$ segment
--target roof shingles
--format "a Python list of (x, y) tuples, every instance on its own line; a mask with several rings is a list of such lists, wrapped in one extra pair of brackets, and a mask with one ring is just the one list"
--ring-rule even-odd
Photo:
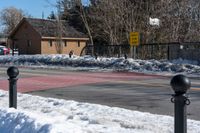
[[(26, 18), (27, 22), (31, 25), (32, 25), (35, 30), (43, 37), (53, 37), (58, 36), (58, 32), (59, 26), (58, 21), (54, 20), (39, 19), (31, 18)], [(63, 19), (60, 24), (61, 24), (60, 29), (62, 29), (62, 37), (73, 38), (88, 38), (88, 36), (78, 31), (72, 27), (68, 25), (67, 21), (63, 21)]]

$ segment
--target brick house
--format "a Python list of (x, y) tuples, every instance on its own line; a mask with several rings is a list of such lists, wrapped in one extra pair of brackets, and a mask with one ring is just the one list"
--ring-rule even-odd
[[(89, 39), (86, 35), (80, 32), (79, 32), (72, 27), (68, 25), (69, 24), (65, 21), (60, 21), (58, 24), (58, 21), (54, 20), (37, 19), (33, 18), (23, 18), (11, 33), (10, 32), (9, 39), (9, 47), (12, 48), (18, 49), (19, 54), (69, 54), (69, 53), (72, 49), (75, 55), (79, 55), (84, 54), (84, 49), (86, 45), (86, 43)], [(57, 29), (62, 29), (60, 30)]]

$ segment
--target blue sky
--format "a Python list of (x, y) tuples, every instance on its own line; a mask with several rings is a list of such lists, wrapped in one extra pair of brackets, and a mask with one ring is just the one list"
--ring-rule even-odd
[[(44, 18), (46, 18), (51, 12), (52, 11), (56, 12), (56, 8), (52, 5), (55, 4), (57, 0), (0, 0), (0, 10), (2, 10), (4, 8), (12, 6), (23, 10), (32, 16), (38, 18), (42, 18), (42, 11), (44, 14)], [(85, 3), (89, 1), (90, 0), (82, 0), (84, 4)], [(47, 2), (48, 1), (50, 2)]]
[[(12, 6), (23, 10), (32, 16), (38, 18), (42, 18), (42, 13), (44, 13), (44, 18), (46, 18), (51, 12), (52, 11), (56, 12), (56, 8), (52, 5), (55, 5), (56, 1), (59, 1), (57, 0), (0, 0), (0, 10), (2, 10), (4, 8)], [(81, 1), (85, 4), (88, 3), (89, 0), (83, 0)]]
[(29, 14), (34, 17), (41, 18), (42, 18), (42, 12), (44, 12), (44, 17), (46, 18), (51, 12), (52, 11), (56, 11), (56, 8), (55, 7), (51, 5), (56, 3), (56, 0), (48, 0), (51, 3), (51, 4), (50, 5), (47, 1), (47, 0), (4, 0), (0, 0), (0, 10), (2, 10), (4, 8), (12, 6), (23, 10)]
[[(0, 0), (0, 11), (5, 8), (10, 7), (12, 6), (18, 8), (16, 9), (21, 9), (30, 15), (35, 18), (42, 18), (42, 14), (44, 14), (44, 18), (47, 18), (51, 12), (52, 11), (56, 12), (58, 10), (55, 7), (55, 5), (56, 1), (59, 1), (57, 0)], [(85, 4), (88, 3), (89, 0), (83, 0), (81, 1)], [(2, 31), (3, 27), (4, 26), (0, 25), (0, 31)]]

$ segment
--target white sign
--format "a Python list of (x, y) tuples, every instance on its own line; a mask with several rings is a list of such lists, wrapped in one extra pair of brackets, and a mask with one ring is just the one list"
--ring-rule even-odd
[(160, 24), (160, 20), (157, 18), (151, 18), (150, 16), (149, 21), (150, 25), (155, 26), (159, 26)]

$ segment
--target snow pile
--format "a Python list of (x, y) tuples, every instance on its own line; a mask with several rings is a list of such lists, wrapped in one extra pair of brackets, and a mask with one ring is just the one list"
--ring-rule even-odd
[(39, 133), (43, 132), (48, 133), (50, 130), (50, 125), (45, 123), (40, 123), (42, 122), (36, 121), (33, 117), (29, 117), (28, 114), (23, 111), (13, 109), (13, 108), (9, 109), (0, 109), (0, 131), (3, 133), (14, 133), (12, 132), (19, 133), (32, 133), (36, 132)]
[[(83, 103), (72, 101), (61, 100), (50, 98), (45, 98), (37, 96), (33, 96), (25, 94), (18, 94), (18, 110), (6, 108), (4, 108), (8, 106), (8, 93), (5, 91), (0, 91), (0, 130), (1, 132), (8, 133), (12, 132), (19, 133), (36, 133), (75, 133), (73, 132), (80, 133), (86, 132), (95, 133), (123, 133), (173, 133), (173, 127), (174, 125), (173, 118), (169, 116), (157, 115), (135, 111), (133, 111), (115, 107), (111, 107), (93, 104)], [(200, 132), (200, 121), (188, 120), (188, 133), (195, 133)]]
[(29, 55), (11, 56), (7, 55), (9, 56), (0, 56), (0, 65), (3, 66), (8, 66), (12, 65), (19, 66), (26, 66), (46, 68), (54, 68), (54, 67), (58, 68), (58, 67), (66, 69), (93, 70), (100, 70), (100, 71), (104, 70), (125, 71), (147, 72), (156, 73), (166, 72), (173, 73), (179, 73), (192, 74), (199, 75), (200, 73), (200, 67), (197, 62), (193, 61), (182, 60), (182, 59), (170, 61), (163, 60), (157, 61), (159, 60), (136, 60), (129, 58), (130, 59), (118, 58), (101, 58), (101, 57), (96, 60), (95, 59), (95, 58), (87, 55), (81, 57), (77, 56), (73, 56), (73, 58), (69, 58), (69, 55)]

